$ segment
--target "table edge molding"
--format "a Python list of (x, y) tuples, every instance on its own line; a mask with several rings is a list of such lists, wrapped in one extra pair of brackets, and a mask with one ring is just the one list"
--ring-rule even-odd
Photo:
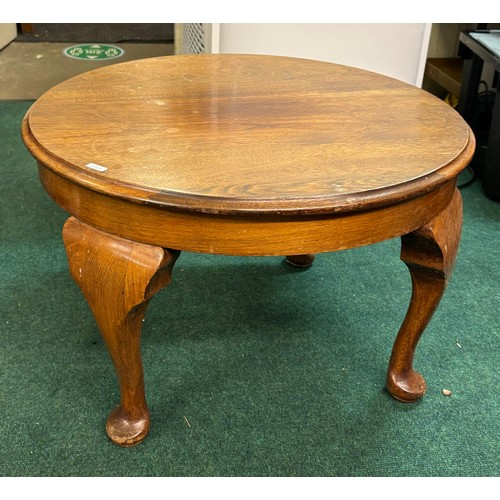
[(289, 215), (293, 216), (326, 215), (370, 209), (393, 204), (419, 197), (438, 188), (454, 178), (468, 165), (473, 156), (476, 144), (474, 134), (468, 128), (468, 140), (461, 152), (450, 162), (432, 173), (396, 185), (341, 195), (258, 199), (237, 199), (178, 193), (165, 190), (153, 190), (143, 186), (120, 182), (108, 178), (102, 179), (98, 173), (86, 171), (47, 151), (38, 141), (29, 127), (29, 109), (22, 122), (22, 138), (31, 155), (43, 166), (59, 176), (92, 191), (138, 204), (151, 205), (180, 213), (202, 213), (218, 215), (263, 216)]

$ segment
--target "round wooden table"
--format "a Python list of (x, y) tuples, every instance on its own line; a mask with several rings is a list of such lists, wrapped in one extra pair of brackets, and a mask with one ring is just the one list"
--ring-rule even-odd
[(172, 267), (181, 251), (247, 256), (284, 255), (294, 265), (309, 266), (317, 253), (346, 249), (402, 236), (402, 259), (410, 268), (413, 290), (410, 306), (393, 348), (386, 384), (389, 394), (402, 401), (413, 402), (426, 392), (423, 377), (412, 368), (416, 344), (437, 306), (453, 267), (461, 233), (462, 205), (455, 178), (470, 162), (476, 142), (468, 126), (450, 106), (418, 88), (384, 76), (344, 66), (304, 59), (255, 55), (188, 55), (147, 59), (108, 66), (75, 77), (49, 90), (29, 110), (22, 125), (25, 144), (37, 161), (42, 184), (51, 197), (71, 215), (62, 230), (71, 272), (90, 306), (112, 358), (121, 389), (121, 402), (107, 420), (107, 434), (116, 443), (127, 447), (143, 440), (149, 428), (149, 412), (145, 399), (140, 344), (141, 325), (149, 299), (171, 280)]

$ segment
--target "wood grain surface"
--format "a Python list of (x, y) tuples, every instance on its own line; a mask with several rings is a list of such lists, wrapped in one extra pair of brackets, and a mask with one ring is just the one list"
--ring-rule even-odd
[(41, 183), (54, 201), (71, 214), (63, 232), (71, 272), (89, 303), (114, 362), (121, 389), (121, 403), (108, 417), (107, 433), (115, 443), (128, 447), (143, 440), (149, 428), (149, 411), (145, 400), (140, 345), (142, 319), (151, 296), (170, 281), (172, 268), (180, 250), (233, 255), (285, 255), (293, 265), (311, 266), (315, 253), (342, 250), (403, 235), (402, 259), (410, 269), (413, 285), (411, 305), (395, 342), (386, 382), (390, 394), (403, 401), (415, 401), (425, 393), (425, 380), (412, 366), (417, 342), (438, 304), (451, 273), (460, 238), (462, 206), (455, 179), (471, 160), (476, 142), (468, 126), (451, 107), (418, 88), (381, 75), (334, 64), (284, 57), (248, 55), (195, 55), (158, 58), (113, 65), (75, 77), (50, 90), (35, 103), (25, 117), (22, 128), (25, 144), (38, 162)]
[(412, 281), (412, 294), (408, 310), (393, 347), (386, 380), (386, 387), (393, 397), (404, 402), (414, 402), (423, 396), (426, 390), (425, 380), (413, 367), (413, 361), (418, 342), (439, 304), (452, 273), (458, 249), (462, 227), (462, 201), (460, 192), (456, 189), (449, 205), (428, 224), (413, 232), (402, 237), (401, 258), (409, 268)]
[(173, 252), (109, 235), (70, 217), (64, 226), (63, 235), (71, 274), (80, 287), (93, 313), (114, 365), (120, 386), (121, 402), (108, 419), (106, 428), (109, 436), (114, 442), (123, 446), (131, 446), (142, 440), (148, 432), (150, 418), (144, 392), (144, 381), (140, 347), (140, 340), (143, 318), (150, 299), (158, 290), (170, 283), (172, 269), (179, 253)]
[[(225, 214), (330, 213), (355, 210), (397, 202), (426, 193), (454, 178), (469, 163), (474, 147), (474, 139), (467, 125), (451, 107), (418, 88), (378, 74), (329, 63), (286, 57), (249, 55), (192, 55), (156, 58), (117, 64), (77, 76), (53, 88), (37, 101), (27, 115), (23, 129), (24, 139), (32, 154), (49, 169), (72, 182), (96, 191), (140, 203), (154, 204), (179, 211)], [(88, 164), (101, 165), (106, 171), (94, 171)]]
[(281, 214), (264, 217), (260, 215), (248, 216), (195, 213), (179, 213), (153, 205), (132, 203), (127, 200), (102, 194), (78, 185), (60, 177), (41, 165), (39, 171), (42, 184), (55, 202), (79, 220), (104, 231), (128, 239), (166, 248), (197, 252), (231, 255), (297, 255), (336, 251), (371, 244), (408, 233), (425, 225), (448, 205), (454, 193), (455, 181), (451, 181), (429, 193), (400, 203), (349, 213), (301, 216)]

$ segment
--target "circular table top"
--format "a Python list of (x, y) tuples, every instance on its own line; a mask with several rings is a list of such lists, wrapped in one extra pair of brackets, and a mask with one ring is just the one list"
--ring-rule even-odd
[(230, 214), (255, 213), (291, 213), (312, 214), (340, 212), (393, 203), (428, 192), (454, 178), (467, 164), (473, 153), (474, 139), (468, 126), (452, 108), (432, 95), (408, 84), (374, 73), (335, 64), (297, 58), (251, 55), (188, 55), (146, 59), (107, 66), (69, 79), (45, 93), (30, 109), (23, 125), (24, 139), (31, 152), (43, 165), (72, 182), (103, 193), (141, 203), (149, 203), (184, 211)]

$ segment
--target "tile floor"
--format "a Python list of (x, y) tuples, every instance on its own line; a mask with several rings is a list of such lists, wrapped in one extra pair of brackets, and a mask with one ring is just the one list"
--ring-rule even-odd
[(77, 43), (29, 42), (21, 42), (15, 41), (0, 51), (0, 100), (35, 100), (48, 89), (65, 80), (80, 73), (106, 65), (144, 58), (174, 54), (174, 43), (124, 43), (114, 44), (125, 50), (124, 56), (109, 60), (83, 60), (70, 58), (62, 53), (64, 49)]

